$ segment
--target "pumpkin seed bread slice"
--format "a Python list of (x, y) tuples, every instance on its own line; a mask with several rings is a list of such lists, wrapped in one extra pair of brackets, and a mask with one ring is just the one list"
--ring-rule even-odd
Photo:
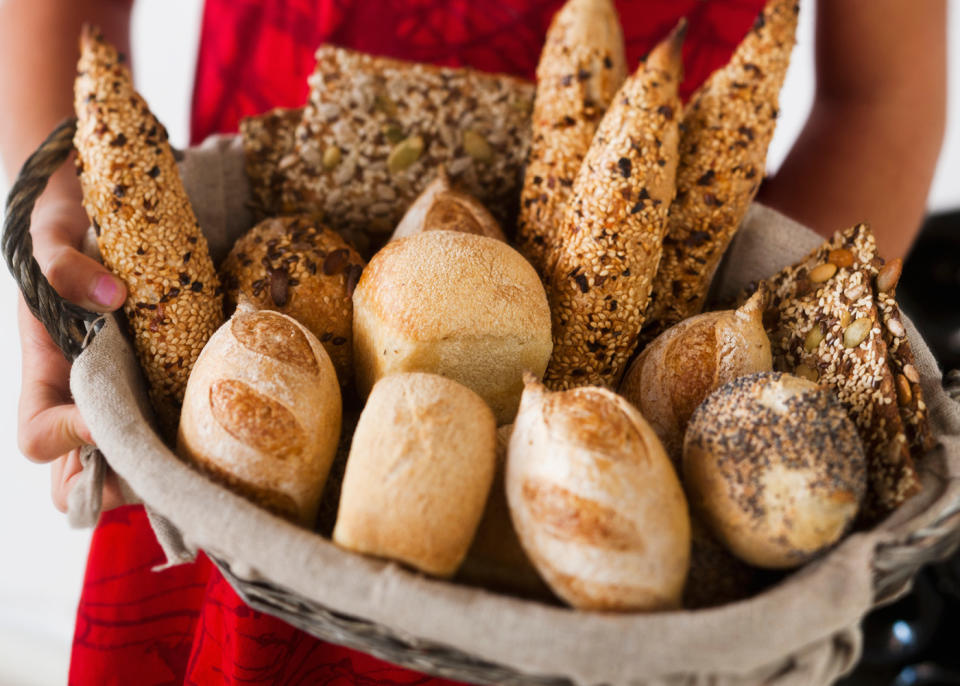
[(487, 74), (469, 69), (444, 68), (369, 55), (327, 45), (317, 50), (317, 68), (309, 79), (311, 95), (295, 134), (295, 154), (284, 168), (281, 204), (285, 212), (320, 216), (334, 230), (389, 232), (443, 164), (453, 183), (488, 206), (503, 225), (513, 225), (518, 202), (523, 164), (529, 147), (530, 119), (534, 88), (531, 83), (506, 75)]
[(681, 52), (684, 29), (681, 24), (668, 39), (661, 43), (624, 83), (603, 118), (575, 182), (571, 201), (567, 206), (558, 240), (557, 257), (548, 281), (554, 349), (544, 380), (549, 387), (560, 390), (584, 385), (616, 386), (635, 347), (659, 258), (667, 220), (667, 209), (674, 197), (680, 103), (676, 90), (682, 73)]
[(692, 97), (683, 118), (676, 197), (670, 209), (669, 228), (664, 242), (663, 255), (655, 282), (643, 340), (648, 342), (666, 328), (701, 311), (716, 267), (744, 217), (764, 175), (767, 149), (775, 129), (779, 96), (794, 43), (798, 9), (796, 0), (770, 0), (725, 67), (713, 73)]
[(554, 17), (548, 31), (537, 70), (537, 84), (532, 116), (532, 135), (522, 191), (517, 238), (518, 247), (542, 276), (546, 275), (562, 219), (563, 210), (571, 195), (574, 181), (604, 112), (627, 75), (622, 31), (612, 0), (569, 0)]
[(86, 26), (81, 38), (81, 54), (75, 86), (75, 105), (78, 123), (74, 141), (84, 206), (94, 226), (105, 265), (127, 285), (128, 297), (124, 305), (140, 363), (148, 382), (149, 394), (163, 430), (169, 437), (176, 430), (181, 402), (190, 371), (204, 344), (224, 320), (219, 285), (205, 240), (184, 189), (165, 130), (132, 85), (131, 74), (115, 50), (98, 32)]

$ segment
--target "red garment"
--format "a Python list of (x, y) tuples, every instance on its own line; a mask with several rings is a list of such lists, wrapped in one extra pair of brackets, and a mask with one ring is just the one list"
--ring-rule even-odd
[[(261, 686), (277, 684), (325, 684), (333, 686), (356, 684), (420, 684), (434, 686), (455, 683), (395, 667), (361, 653), (317, 640), (272, 617), (247, 608), (205, 556), (195, 563), (153, 572), (165, 560), (140, 506), (129, 506), (104, 514), (93, 536), (78, 614), (70, 671), (71, 685), (234, 684)], [(206, 0), (193, 105), (192, 138), (195, 143), (216, 132), (236, 132), (240, 118), (277, 106), (298, 107), (305, 102), (314, 49), (324, 41), (383, 55), (447, 65), (465, 65), (532, 78), (547, 27), (561, 0)], [(725, 63), (760, 11), (764, 0), (625, 0), (618, 2), (631, 67), (685, 15), (690, 21), (684, 55), (687, 78), (681, 90), (687, 96), (716, 68)]]

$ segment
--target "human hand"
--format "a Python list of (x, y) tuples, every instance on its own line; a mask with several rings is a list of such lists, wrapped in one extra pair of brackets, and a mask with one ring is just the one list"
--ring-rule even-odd
[[(81, 446), (92, 444), (90, 433), (72, 399), (69, 388), (70, 363), (52, 340), (41, 323), (34, 318), (21, 297), (18, 304), (18, 318), (22, 355), (22, 379), (18, 418), (18, 443), (22, 454), (36, 462), (52, 462), (52, 498), (56, 507), (65, 513), (68, 494), (80, 472), (79, 451)], [(59, 191), (53, 187), (39, 202), (32, 218), (31, 231), (34, 243), (34, 255), (54, 289), (68, 300), (91, 311), (106, 312), (117, 309), (126, 297), (125, 286), (101, 265), (78, 250), (89, 222), (80, 205), (78, 193)], [(123, 503), (116, 479), (111, 472), (106, 481), (103, 496), (103, 510)]]

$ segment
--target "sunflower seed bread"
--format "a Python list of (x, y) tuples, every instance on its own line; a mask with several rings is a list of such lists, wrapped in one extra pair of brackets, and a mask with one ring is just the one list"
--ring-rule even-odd
[(523, 184), (517, 237), (518, 247), (542, 276), (546, 274), (565, 206), (571, 195), (574, 181), (604, 113), (626, 76), (626, 58), (619, 18), (611, 0), (568, 0), (554, 18), (548, 30), (537, 70), (537, 87), (533, 110), (531, 143)]
[(284, 176), (283, 171), (296, 159), (293, 153), (296, 129), (302, 119), (303, 108), (289, 109), (277, 108), (259, 115), (241, 119), (240, 128), (244, 151), (246, 173), (251, 186), (251, 200), (250, 207), (257, 221), (270, 217), (292, 212), (281, 207), (281, 188)]
[(81, 54), (75, 86), (75, 105), (78, 122), (74, 141), (84, 206), (93, 223), (104, 264), (126, 284), (129, 293), (123, 308), (132, 330), (135, 348), (148, 383), (150, 399), (166, 436), (175, 433), (188, 376), (203, 346), (223, 321), (220, 287), (205, 240), (182, 183), (165, 130), (132, 85), (130, 72), (116, 51), (95, 29), (85, 27), (80, 40)]
[(683, 118), (676, 197), (670, 209), (669, 229), (664, 242), (662, 259), (655, 282), (643, 340), (648, 342), (671, 325), (701, 311), (714, 271), (742, 220), (764, 176), (766, 155), (778, 114), (778, 96), (785, 77), (795, 39), (798, 8), (796, 0), (769, 0), (750, 32), (739, 45), (727, 65), (712, 74), (692, 97)]
[(766, 282), (771, 291), (765, 322), (772, 346), (775, 370), (789, 372), (832, 387), (857, 426), (867, 454), (869, 489), (865, 509), (866, 518), (876, 518), (889, 512), (919, 490), (919, 480), (911, 457), (904, 412), (898, 397), (897, 382), (891, 365), (884, 320), (874, 286), (879, 263), (873, 237), (866, 225), (860, 224), (836, 235), (800, 262), (785, 269)]
[(624, 83), (604, 116), (574, 184), (572, 199), (566, 208), (558, 237), (556, 259), (548, 279), (554, 349), (543, 382), (551, 389), (565, 389), (585, 385), (615, 386), (636, 346), (658, 261), (667, 221), (667, 210), (674, 196), (680, 104), (677, 92), (682, 70), (681, 51), (685, 25), (681, 23), (671, 36), (662, 42)]
[(431, 180), (437, 167), (443, 163), (453, 183), (489, 207), (500, 222), (509, 225), (517, 204), (522, 169), (529, 143), (529, 122), (534, 85), (512, 76), (487, 74), (469, 69), (445, 68), (373, 56), (327, 45), (317, 50), (317, 68), (310, 78), (311, 94), (295, 134), (294, 154), (281, 161), (283, 177), (279, 206), (287, 213), (297, 212), (321, 216), (332, 229), (377, 232), (391, 232), (407, 208)]

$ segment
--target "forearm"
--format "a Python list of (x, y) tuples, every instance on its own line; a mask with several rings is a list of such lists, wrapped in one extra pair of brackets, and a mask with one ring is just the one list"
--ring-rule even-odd
[[(88, 22), (101, 26), (108, 38), (129, 54), (129, 23), (132, 0), (2, 0), (0, 4), (0, 109), (3, 113), (3, 124), (0, 128), (0, 153), (7, 178), (12, 181), (25, 159), (61, 120), (73, 113), (73, 85), (78, 55), (78, 40), (81, 24)], [(71, 168), (61, 170), (51, 181), (52, 197), (79, 199), (79, 187)]]

